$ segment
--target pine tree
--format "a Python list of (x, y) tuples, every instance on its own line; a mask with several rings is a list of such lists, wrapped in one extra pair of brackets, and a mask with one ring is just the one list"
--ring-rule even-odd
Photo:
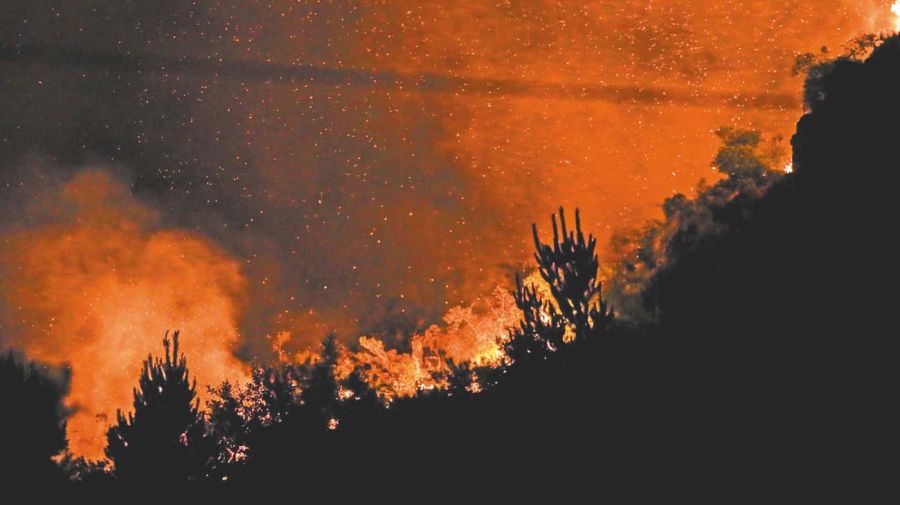
[(526, 359), (539, 357), (542, 359), (562, 345), (566, 327), (565, 321), (560, 313), (549, 300), (543, 300), (534, 285), (526, 285), (517, 272), (516, 277), (516, 289), (514, 295), (517, 306), (522, 313), (522, 318), (519, 322), (518, 326), (511, 331), (511, 337), (504, 346), (507, 356), (514, 362), (521, 362)]
[(542, 299), (535, 285), (525, 285), (517, 274), (515, 296), (516, 302), (523, 315), (518, 327), (513, 330), (510, 341), (505, 345), (507, 354), (514, 361), (528, 357), (543, 356), (560, 349), (566, 342), (599, 335), (608, 328), (613, 318), (613, 312), (601, 298), (601, 284), (597, 279), (599, 261), (595, 252), (597, 240), (590, 234), (586, 239), (581, 229), (580, 212), (576, 209), (576, 225), (574, 231), (568, 231), (563, 209), (560, 207), (560, 219), (558, 227), (555, 213), (552, 217), (553, 245), (541, 243), (536, 224), (532, 225), (536, 259), (540, 275), (549, 286), (553, 301)]
[(205, 466), (215, 453), (214, 440), (206, 435), (206, 423), (195, 392), (196, 381), (190, 382), (186, 359), (179, 351), (179, 332), (175, 331), (171, 343), (167, 334), (163, 341), (165, 352), (165, 360), (150, 356), (144, 361), (138, 387), (134, 391), (134, 412), (127, 415), (117, 412), (117, 424), (108, 429), (106, 454), (114, 464), (116, 477), (122, 480), (137, 480), (170, 483), (185, 482), (200, 479), (205, 475)]
[(574, 325), (576, 338), (597, 334), (605, 329), (612, 319), (612, 313), (600, 296), (601, 284), (597, 279), (599, 261), (595, 252), (597, 240), (590, 234), (586, 240), (581, 228), (580, 211), (575, 209), (576, 229), (568, 232), (563, 208), (560, 209), (561, 242), (555, 214), (552, 216), (553, 236), (553, 245), (542, 244), (539, 238), (536, 225), (532, 226), (536, 250), (535, 256), (541, 276), (548, 284), (558, 307), (563, 316), (570, 325)]
[(339, 385), (334, 373), (339, 357), (339, 350), (335, 334), (329, 334), (322, 341), (322, 348), (319, 361), (311, 367), (309, 375), (303, 385), (302, 398), (304, 406), (312, 411), (326, 421), (334, 415), (337, 402)]

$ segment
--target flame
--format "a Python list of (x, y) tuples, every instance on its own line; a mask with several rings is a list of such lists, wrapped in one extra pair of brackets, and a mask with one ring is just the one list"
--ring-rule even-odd
[[(422, 333), (411, 336), (411, 352), (401, 352), (395, 349), (388, 349), (383, 341), (375, 337), (363, 336), (358, 339), (359, 350), (354, 352), (343, 346), (336, 370), (337, 378), (346, 378), (356, 367), (365, 370), (365, 378), (372, 388), (388, 403), (399, 397), (410, 397), (424, 390), (442, 389), (448, 386), (449, 362), (479, 367), (498, 367), (508, 361), (502, 345), (509, 339), (509, 330), (518, 322), (520, 315), (512, 295), (507, 288), (497, 286), (490, 296), (479, 298), (470, 305), (453, 307), (444, 316), (442, 325), (432, 325)], [(273, 346), (280, 359), (300, 363), (317, 360), (317, 356), (309, 349), (291, 354), (283, 349), (290, 340), (290, 332), (280, 332), (273, 340)], [(552, 300), (549, 287), (536, 271), (525, 278), (525, 284), (534, 284), (543, 298)], [(346, 399), (354, 395), (353, 391), (342, 388), (338, 393), (339, 398)], [(467, 388), (474, 393), (481, 392), (482, 386), (476, 381)]]
[(891, 7), (891, 11), (894, 16), (894, 30), (900, 32), (900, 0), (896, 0)]
[[(75, 411), (68, 423), (69, 448), (73, 453), (90, 458), (102, 458), (106, 429), (115, 420), (116, 409), (131, 409), (132, 391), (143, 359), (150, 353), (158, 353), (164, 330), (180, 328), (185, 336), (182, 347), (198, 384), (216, 383), (226, 378), (239, 379), (246, 377), (244, 367), (231, 353), (237, 339), (238, 297), (245, 284), (236, 262), (194, 232), (159, 228), (157, 214), (131, 197), (128, 189), (102, 170), (86, 170), (43, 198), (38, 198), (32, 215), (43, 216), (42, 224), (5, 233), (0, 258), (0, 308), (8, 308), (0, 317), (12, 335), (10, 344), (22, 348), (31, 358), (72, 367), (71, 391), (66, 404)], [(197, 388), (202, 399), (206, 393), (202, 386)]]
[[(157, 212), (135, 200), (127, 189), (105, 170), (84, 170), (57, 189), (36, 199), (35, 208), (29, 210), (39, 224), (3, 232), (4, 249), (0, 250), (0, 320), (10, 333), (2, 343), (19, 347), (35, 359), (72, 367), (72, 381), (67, 403), (74, 412), (68, 423), (69, 448), (74, 454), (94, 459), (103, 457), (106, 429), (115, 419), (115, 411), (131, 409), (132, 392), (141, 362), (149, 353), (157, 353), (164, 330), (178, 328), (184, 332), (183, 347), (203, 403), (209, 396), (203, 385), (247, 381), (247, 368), (231, 354), (239, 337), (237, 327), (246, 283), (236, 262), (200, 235), (183, 230), (161, 228)], [(360, 336), (357, 352), (342, 348), (337, 373), (343, 379), (356, 367), (365, 367), (367, 380), (386, 402), (424, 390), (446, 388), (451, 363), (498, 367), (507, 360), (502, 346), (520, 316), (512, 295), (506, 287), (497, 287), (490, 295), (477, 298), (472, 304), (450, 308), (442, 321), (411, 337), (410, 353), (388, 348), (379, 338)], [(272, 339), (279, 361), (310, 362), (318, 358), (314, 351), (286, 352), (291, 333), (279, 332)], [(536, 284), (547, 298), (550, 290), (536, 272), (525, 280)], [(341, 399), (353, 398), (355, 392), (344, 388), (338, 393)], [(468, 390), (481, 391), (477, 381)], [(338, 428), (337, 420), (328, 427)]]

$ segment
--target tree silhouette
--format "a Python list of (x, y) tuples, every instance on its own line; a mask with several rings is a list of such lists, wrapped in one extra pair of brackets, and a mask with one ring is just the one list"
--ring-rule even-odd
[(127, 415), (117, 411), (117, 424), (108, 429), (106, 454), (114, 464), (116, 477), (121, 480), (132, 480), (172, 483), (192, 481), (202, 478), (206, 473), (205, 466), (215, 454), (215, 445), (211, 438), (206, 436), (206, 424), (195, 393), (195, 382), (190, 382), (186, 359), (179, 351), (179, 332), (175, 331), (171, 343), (167, 334), (163, 341), (165, 360), (150, 356), (144, 361), (139, 381), (139, 387), (134, 390), (134, 412)]
[(335, 414), (338, 397), (338, 381), (335, 375), (335, 368), (340, 357), (335, 334), (329, 334), (322, 342), (322, 349), (317, 362), (312, 365), (309, 375), (303, 383), (301, 397), (305, 407), (312, 410), (313, 414), (319, 417), (324, 427)]
[(508, 357), (514, 362), (521, 362), (530, 358), (537, 358), (544, 359), (550, 353), (562, 346), (566, 329), (565, 320), (550, 301), (542, 299), (535, 285), (526, 285), (517, 272), (516, 277), (516, 289), (514, 295), (517, 306), (522, 313), (522, 318), (519, 322), (518, 326), (511, 331), (511, 338), (504, 345), (504, 349)]
[(62, 474), (51, 458), (64, 450), (67, 445), (65, 434), (65, 412), (62, 401), (65, 391), (64, 385), (67, 378), (61, 381), (54, 380), (41, 365), (18, 358), (11, 352), (0, 355), (0, 389), (4, 410), (0, 418), (0, 448), (0, 470), (4, 479), (9, 478), (11, 483), (21, 477), (32, 479), (40, 478), (45, 484), (61, 479)]
[(513, 331), (510, 340), (505, 346), (508, 355), (514, 360), (530, 356), (544, 356), (561, 348), (564, 344), (574, 340), (597, 336), (608, 328), (613, 319), (613, 313), (601, 296), (601, 284), (597, 278), (599, 262), (596, 252), (596, 240), (591, 234), (586, 238), (581, 229), (580, 212), (576, 209), (576, 230), (567, 230), (564, 209), (560, 208), (558, 227), (555, 213), (552, 217), (553, 244), (541, 243), (536, 224), (532, 225), (536, 259), (539, 273), (549, 287), (553, 301), (542, 299), (535, 285), (526, 286), (517, 273), (515, 300), (524, 317)]
[[(574, 231), (567, 231), (564, 210), (560, 207), (560, 230), (557, 229), (556, 216), (552, 215), (553, 235), (553, 246), (541, 243), (538, 235), (536, 223), (532, 225), (536, 251), (535, 255), (541, 276), (548, 284), (559, 309), (563, 316), (570, 325), (574, 325), (575, 338), (598, 334), (603, 331), (612, 319), (612, 313), (600, 296), (601, 284), (597, 279), (599, 261), (595, 252), (597, 240), (590, 234), (586, 240), (581, 228), (580, 213), (577, 208), (575, 212), (576, 226)], [(559, 230), (562, 236), (561, 242)]]

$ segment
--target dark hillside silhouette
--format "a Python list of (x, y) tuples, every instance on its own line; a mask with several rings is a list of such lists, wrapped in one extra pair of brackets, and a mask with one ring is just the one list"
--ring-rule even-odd
[(889, 397), (891, 344), (883, 335), (888, 326), (883, 297), (876, 293), (890, 260), (885, 237), (894, 187), (888, 179), (900, 166), (895, 140), (900, 137), (900, 38), (893, 37), (876, 48), (868, 59), (841, 58), (810, 84), (818, 87), (817, 98), (799, 123), (792, 141), (794, 173), (774, 183), (762, 197), (737, 199), (714, 209), (725, 233), (702, 234), (669, 250), (665, 266), (649, 279), (644, 294), (647, 307), (660, 318), (657, 333), (665, 350), (686, 373), (673, 375), (679, 387), (691, 392), (686, 401), (714, 420), (714, 428), (704, 433), (730, 441), (714, 450), (718, 458), (740, 454), (744, 466), (763, 468), (767, 475), (815, 476), (840, 471), (846, 475), (875, 471), (873, 457), (886, 432), (885, 400)]

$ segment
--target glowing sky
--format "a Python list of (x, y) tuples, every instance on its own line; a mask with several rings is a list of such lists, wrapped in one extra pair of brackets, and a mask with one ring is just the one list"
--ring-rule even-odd
[[(416, 325), (497, 282), (498, 276), (526, 257), (528, 225), (560, 204), (583, 207), (588, 226), (603, 237), (613, 228), (635, 224), (654, 214), (661, 199), (677, 191), (689, 191), (699, 178), (712, 175), (708, 164), (716, 145), (711, 131), (722, 124), (738, 124), (788, 136), (798, 112), (799, 81), (789, 73), (796, 53), (838, 46), (857, 33), (891, 27), (890, 1), (739, 1), (449, 2), (319, 2), (269, 1), (57, 2), (4, 2), (0, 24), (4, 48), (26, 45), (73, 48), (110, 54), (307, 65), (450, 77), (622, 87), (617, 99), (569, 100), (556, 95), (442, 92), (303, 82), (210, 72), (170, 73), (163, 68), (103, 69), (24, 61), (3, 63), (4, 118), (0, 131), (5, 191), (28, 195), (35, 183), (30, 157), (49, 157), (43, 172), (70, 174), (86, 163), (113, 167), (143, 200), (158, 208), (167, 223), (201, 231), (242, 261), (254, 300), (243, 321), (246, 335), (319, 322), (345, 330), (381, 328), (386, 322)], [(731, 106), (721, 99), (732, 94), (772, 98), (769, 108)], [(657, 93), (669, 93), (677, 98), (662, 101)], [(634, 90), (656, 93), (649, 98)]]

